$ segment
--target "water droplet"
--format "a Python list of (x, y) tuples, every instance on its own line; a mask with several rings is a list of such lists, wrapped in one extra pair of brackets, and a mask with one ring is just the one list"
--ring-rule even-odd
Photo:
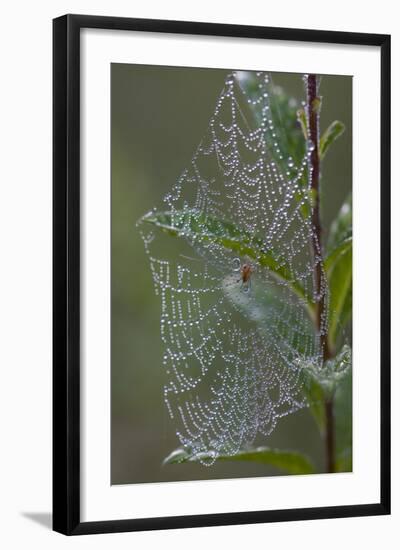
[(240, 271), (241, 267), (241, 262), (240, 258), (234, 258), (232, 262), (232, 267), (234, 272)]

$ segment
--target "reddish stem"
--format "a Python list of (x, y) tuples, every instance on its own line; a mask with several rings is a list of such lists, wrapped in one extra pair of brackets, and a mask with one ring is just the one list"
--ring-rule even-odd
[[(324, 362), (332, 356), (328, 340), (326, 326), (327, 304), (326, 297), (324, 275), (322, 263), (322, 248), (321, 235), (322, 231), (320, 219), (320, 169), (319, 146), (319, 115), (320, 99), (317, 94), (317, 78), (315, 74), (309, 74), (306, 79), (307, 93), (308, 126), (309, 142), (311, 146), (309, 166), (311, 170), (311, 185), (313, 205), (312, 213), (313, 233), (312, 243), (315, 263), (314, 272), (314, 288), (317, 296), (316, 319), (316, 326), (319, 336), (321, 352)], [(335, 445), (334, 436), (335, 430), (334, 405), (333, 400), (327, 398), (325, 402), (325, 444), (326, 472), (334, 472)]]

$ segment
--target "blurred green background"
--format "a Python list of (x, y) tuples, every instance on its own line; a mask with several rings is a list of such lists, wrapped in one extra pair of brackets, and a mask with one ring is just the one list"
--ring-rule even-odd
[[(154, 292), (149, 263), (136, 223), (139, 218), (155, 206), (160, 207), (162, 199), (188, 164), (207, 126), (228, 71), (223, 70), (111, 64), (112, 246), (111, 391), (111, 484), (278, 475), (279, 471), (271, 467), (254, 463), (222, 462), (208, 468), (198, 464), (162, 465), (163, 459), (180, 444), (167, 414), (163, 399), (164, 374), (161, 366), (163, 350), (160, 335), (160, 302)], [(322, 97), (321, 132), (335, 119), (343, 121), (347, 129), (324, 159), (322, 177), (322, 225), (327, 228), (351, 189), (352, 170), (352, 77), (324, 75), (321, 80), (319, 93)], [(319, 472), (323, 467), (323, 449), (316, 423), (306, 409), (281, 420), (276, 429), (267, 441), (260, 439), (256, 444), (301, 451), (312, 457)], [(296, 99), (300, 107), (305, 95), (302, 75), (273, 73), (272, 80)], [(171, 239), (171, 247), (178, 246), (177, 239)]]

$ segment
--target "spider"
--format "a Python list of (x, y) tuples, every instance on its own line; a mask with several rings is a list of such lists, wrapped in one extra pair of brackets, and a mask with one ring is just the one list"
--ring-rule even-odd
[(251, 263), (247, 261), (242, 264), (238, 257), (233, 260), (233, 268), (235, 272), (240, 272), (240, 278), (235, 282), (239, 283), (241, 280), (241, 289), (245, 292), (250, 291), (251, 287), (251, 277), (255, 270), (255, 268)]

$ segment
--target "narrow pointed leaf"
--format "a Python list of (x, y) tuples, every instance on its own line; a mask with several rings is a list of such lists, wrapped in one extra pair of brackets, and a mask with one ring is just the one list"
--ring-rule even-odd
[(336, 262), (341, 256), (346, 254), (352, 250), (352, 237), (349, 237), (341, 242), (336, 248), (332, 249), (330, 253), (326, 256), (323, 263), (325, 271), (327, 272), (333, 267)]
[[(267, 268), (277, 277), (286, 281), (294, 292), (306, 302), (307, 298), (304, 289), (292, 273), (288, 265), (277, 259), (272, 251), (264, 251), (262, 240), (247, 233), (230, 222), (212, 217), (194, 209), (189, 209), (182, 211), (150, 213), (142, 218), (142, 222), (151, 224), (165, 231), (171, 235), (186, 238), (194, 242), (213, 242), (242, 256), (246, 256), (255, 261), (257, 265)], [(313, 304), (309, 302), (309, 308), (313, 309)]]
[(339, 245), (352, 236), (352, 195), (351, 192), (343, 203), (336, 217), (333, 221), (329, 230), (328, 243), (328, 250), (329, 252), (338, 247)]
[[(348, 393), (346, 389), (349, 383), (349, 378), (351, 384), (351, 350), (348, 345), (344, 345), (340, 352), (334, 357), (326, 361), (323, 366), (309, 362), (305, 362), (300, 366), (302, 367), (301, 374), (303, 385), (303, 390), (307, 398), (312, 413), (320, 430), (322, 435), (325, 431), (325, 400), (335, 398), (335, 414), (338, 419), (340, 416), (340, 433), (337, 438), (339, 441), (346, 432), (347, 434), (345, 423), (351, 421), (351, 406), (349, 412), (347, 407)], [(348, 442), (346, 438), (346, 446)]]
[(334, 349), (340, 333), (351, 316), (352, 304), (352, 247), (350, 247), (338, 256), (331, 266), (328, 272), (328, 281), (330, 294), (329, 305), (329, 322), (328, 335), (331, 348)]
[(337, 459), (342, 459), (340, 465), (338, 465), (338, 471), (347, 471), (351, 470), (352, 430), (352, 381), (351, 368), (348, 372), (337, 389), (335, 395), (335, 427), (336, 453)]
[[(218, 461), (250, 461), (272, 466), (290, 474), (310, 474), (315, 472), (315, 468), (308, 457), (296, 451), (275, 449), (266, 447), (258, 447), (253, 449), (243, 450), (234, 455), (219, 455), (216, 459)], [(204, 453), (191, 455), (183, 449), (176, 449), (164, 460), (163, 464), (173, 464), (189, 462), (200, 462), (200, 460), (215, 459), (215, 455)]]
[(333, 121), (330, 125), (325, 131), (320, 139), (319, 145), (319, 149), (320, 159), (322, 160), (330, 147), (335, 140), (344, 132), (345, 128), (344, 124), (339, 121)]
[(328, 277), (329, 290), (330, 294), (329, 307), (329, 343), (333, 350), (337, 344), (338, 339), (345, 325), (351, 317), (352, 305), (352, 198), (351, 193), (344, 202), (330, 228), (328, 240), (328, 254), (324, 261), (324, 267)]

